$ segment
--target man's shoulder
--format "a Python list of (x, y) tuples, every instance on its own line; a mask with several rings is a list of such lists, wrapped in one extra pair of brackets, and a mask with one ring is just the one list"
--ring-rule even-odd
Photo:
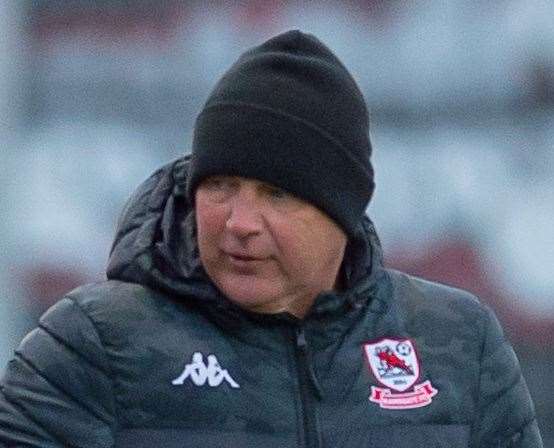
[[(393, 270), (387, 270), (388, 284), (388, 310), (385, 318), (388, 326), (387, 330), (404, 336), (411, 339), (417, 344), (419, 352), (428, 369), (449, 369), (452, 380), (458, 384), (475, 385), (478, 380), (478, 374), (483, 349), (492, 312), (489, 307), (481, 303), (475, 295), (463, 290)], [(445, 366), (445, 356), (448, 356), (448, 366)]]
[(160, 319), (159, 315), (163, 308), (175, 306), (164, 293), (151, 289), (139, 284), (115, 280), (106, 280), (81, 286), (67, 293), (59, 303), (71, 302), (72, 308), (76, 308), (93, 323), (98, 330), (107, 329), (117, 326), (124, 328), (134, 322)]
[(113, 307), (115, 302), (130, 303), (135, 303), (136, 299), (146, 296), (158, 295), (159, 293), (140, 284), (116, 280), (104, 280), (79, 286), (63, 296), (73, 301), (78, 305), (86, 309), (91, 308)]
[(396, 293), (409, 293), (409, 296), (399, 297), (414, 301), (418, 301), (422, 300), (447, 306), (457, 303), (465, 305), (471, 308), (480, 308), (483, 306), (477, 296), (466, 290), (435, 281), (433, 281), (392, 269), (387, 269), (386, 272)]
[(428, 280), (391, 269), (387, 269), (387, 275), (390, 280), (392, 292), (392, 301), (397, 310), (408, 321), (422, 321), (431, 329), (435, 323), (444, 326), (452, 324), (458, 327), (463, 326), (475, 330), (477, 326), (485, 324), (491, 311), (488, 306), (480, 302), (479, 298), (470, 292), (451, 286)]
[[(158, 343), (176, 332), (184, 339), (200, 317), (183, 306), (181, 302), (162, 292), (138, 284), (110, 280), (81, 286), (68, 293), (41, 317), (40, 326), (70, 346), (82, 346), (109, 347), (113, 350), (135, 350), (139, 347)], [(89, 339), (95, 343), (90, 343)]]

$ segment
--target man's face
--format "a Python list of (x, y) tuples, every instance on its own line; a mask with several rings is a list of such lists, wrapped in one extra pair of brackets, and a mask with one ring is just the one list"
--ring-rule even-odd
[(317, 294), (334, 288), (343, 258), (347, 239), (343, 230), (318, 208), (272, 185), (256, 180), (233, 176), (213, 176), (204, 180), (196, 190), (195, 202), (199, 250), (201, 260), (206, 271), (218, 288), (230, 299), (242, 307), (260, 313), (288, 312), (300, 317), (305, 315)]

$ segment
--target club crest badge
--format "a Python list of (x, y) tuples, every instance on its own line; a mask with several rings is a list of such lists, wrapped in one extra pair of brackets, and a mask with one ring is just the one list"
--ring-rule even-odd
[(411, 409), (430, 405), (433, 397), (438, 393), (429, 380), (418, 384), (420, 377), (420, 364), (414, 343), (409, 339), (382, 338), (376, 341), (364, 344), (364, 352), (370, 368), (375, 378), (383, 387), (371, 386), (370, 401), (385, 409)]

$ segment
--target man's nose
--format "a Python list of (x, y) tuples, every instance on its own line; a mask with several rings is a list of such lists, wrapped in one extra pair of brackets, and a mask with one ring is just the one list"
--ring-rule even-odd
[(226, 228), (238, 237), (243, 238), (256, 235), (262, 231), (263, 223), (260, 207), (256, 200), (248, 195), (239, 193), (231, 203), (229, 215), (226, 224)]

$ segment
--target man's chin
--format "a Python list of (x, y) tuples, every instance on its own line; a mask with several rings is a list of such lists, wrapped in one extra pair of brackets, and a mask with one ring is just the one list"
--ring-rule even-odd
[(227, 287), (222, 289), (222, 292), (234, 303), (238, 306), (249, 311), (266, 314), (276, 313), (279, 312), (279, 302), (274, 291), (264, 290), (264, 288), (248, 287), (243, 287), (246, 285), (241, 285), (236, 287)]

